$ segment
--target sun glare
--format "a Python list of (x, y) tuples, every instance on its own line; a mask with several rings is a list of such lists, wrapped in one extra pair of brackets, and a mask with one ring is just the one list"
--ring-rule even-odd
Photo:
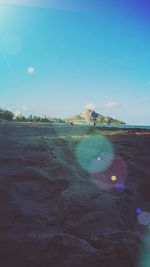
[(5, 28), (7, 23), (10, 19), (10, 9), (8, 9), (8, 6), (4, 5), (4, 1), (2, 1), (0, 0), (0, 27), (3, 26), (4, 27), (5, 25)]

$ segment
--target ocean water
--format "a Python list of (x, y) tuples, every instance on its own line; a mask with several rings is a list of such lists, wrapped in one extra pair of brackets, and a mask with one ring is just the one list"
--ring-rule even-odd
[[(144, 125), (114, 125), (102, 124), (104, 125), (100, 124), (96, 124), (96, 127), (103, 128), (109, 128), (124, 129), (145, 129), (150, 130), (150, 126)], [(93, 124), (76, 124), (75, 125), (82, 126), (86, 126), (90, 125), (88, 126), (93, 126)]]
[(150, 126), (138, 125), (103, 125), (97, 124), (96, 126), (103, 128), (103, 127), (112, 128), (127, 129), (145, 129), (150, 130)]
[[(150, 130), (150, 124), (149, 126), (147, 125), (114, 125), (102, 124), (104, 125), (100, 124), (96, 124), (96, 127), (103, 128), (107, 128), (124, 129), (141, 129)], [(47, 126), (45, 125), (50, 125), (52, 124), (46, 122), (46, 123), (35, 122), (33, 123), (25, 122), (19, 123), (21, 122), (17, 123), (14, 123), (13, 121), (13, 126), (15, 124), (19, 126), (24, 125), (36, 125), (34, 126), (40, 125)], [(90, 124), (74, 123), (75, 126), (85, 126), (83, 127), (93, 126), (93, 123)], [(52, 125), (61, 127), (65, 125), (64, 123), (53, 123)], [(4, 125), (2, 124), (1, 124), (2, 126)], [(12, 124), (12, 123), (8, 123), (11, 124)]]

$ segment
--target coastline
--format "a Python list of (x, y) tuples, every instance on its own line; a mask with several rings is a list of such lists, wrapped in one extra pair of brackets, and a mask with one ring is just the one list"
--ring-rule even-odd
[[(131, 125), (125, 124), (121, 125), (107, 124), (96, 124), (95, 128), (100, 128), (108, 130), (118, 130), (122, 129), (131, 130), (150, 130), (150, 126), (148, 125)], [(22, 124), (41, 125), (60, 125), (64, 126), (65, 125), (69, 126), (68, 124), (64, 122), (65, 123), (59, 123), (53, 122), (55, 123), (47, 122), (32, 122), (26, 121), (28, 122), (16, 121), (0, 121), (0, 125), (3, 124)], [(93, 127), (93, 123), (73, 123), (74, 126), (80, 126)]]

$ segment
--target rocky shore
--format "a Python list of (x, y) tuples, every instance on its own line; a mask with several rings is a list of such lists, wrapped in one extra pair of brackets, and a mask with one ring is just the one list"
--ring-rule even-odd
[[(137, 208), (150, 212), (150, 181), (149, 177), (150, 143), (150, 131), (133, 129), (133, 130), (101, 129), (90, 127), (42, 124), (22, 124), (12, 123), (0, 125), (0, 210), (1, 214), (0, 225), (0, 261), (2, 267), (85, 267), (112, 267), (138, 267), (145, 237), (148, 233), (147, 228), (138, 223)], [(122, 170), (122, 166), (126, 166), (126, 171), (123, 183), (123, 190), (117, 190), (115, 186), (104, 187), (94, 182), (89, 173), (82, 169), (77, 161), (75, 152), (77, 144), (86, 137), (104, 135), (114, 147), (115, 158), (120, 158), (124, 163), (116, 172)], [(116, 170), (113, 165), (100, 176)]]

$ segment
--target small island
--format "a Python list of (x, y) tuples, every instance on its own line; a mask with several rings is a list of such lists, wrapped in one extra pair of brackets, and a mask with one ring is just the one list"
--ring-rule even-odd
[(109, 116), (104, 116), (99, 114), (93, 110), (91, 109), (86, 109), (81, 113), (73, 117), (65, 119), (65, 122), (71, 122), (75, 124), (93, 124), (95, 122), (96, 124), (111, 125), (125, 125), (126, 123), (117, 119), (115, 119)]

